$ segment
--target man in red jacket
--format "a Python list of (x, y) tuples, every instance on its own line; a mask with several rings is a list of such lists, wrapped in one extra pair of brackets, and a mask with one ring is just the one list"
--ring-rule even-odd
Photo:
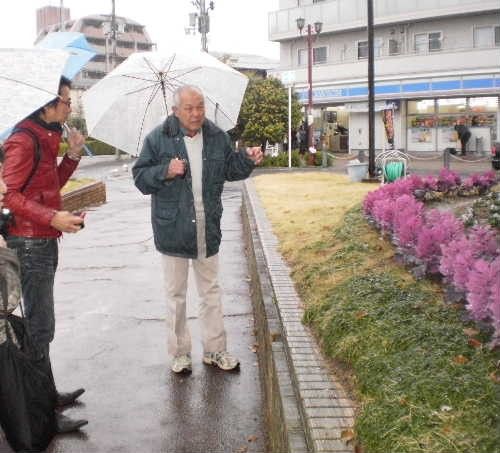
[[(13, 214), (13, 222), (9, 227), (8, 246), (16, 251), (21, 264), (21, 280), (25, 314), (33, 341), (41, 358), (46, 364), (48, 373), (52, 374), (49, 355), (49, 345), (54, 336), (55, 326), (53, 288), (58, 259), (58, 239), (62, 233), (76, 233), (83, 227), (83, 218), (61, 209), (61, 199), (60, 190), (75, 170), (79, 162), (85, 138), (74, 128), (68, 135), (69, 149), (58, 165), (57, 158), (62, 135), (62, 127), (71, 112), (70, 81), (62, 77), (56, 98), (19, 123), (5, 143), (4, 179), (7, 186), (7, 192), (4, 199), (5, 204)], [(58, 394), (58, 406), (72, 404), (85, 390), (79, 389), (73, 392)], [(59, 428), (60, 432), (72, 431), (82, 426), (82, 420), (76, 421), (66, 418)]]

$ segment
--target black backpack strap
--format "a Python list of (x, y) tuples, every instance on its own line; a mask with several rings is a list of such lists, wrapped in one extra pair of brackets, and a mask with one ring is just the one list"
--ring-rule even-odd
[(33, 141), (34, 147), (34, 163), (31, 171), (27, 179), (20, 190), (21, 194), (25, 190), (36, 172), (41, 158), (41, 151), (40, 144), (38, 138), (34, 132), (27, 128), (17, 127), (12, 131), (12, 135), (16, 133), (25, 133), (31, 137)]

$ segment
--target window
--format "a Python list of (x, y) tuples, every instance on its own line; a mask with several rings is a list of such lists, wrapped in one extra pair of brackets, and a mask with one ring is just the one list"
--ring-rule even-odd
[(359, 41), (358, 44), (358, 59), (363, 59), (368, 58), (368, 41)]
[(436, 32), (432, 33), (429, 33), (429, 51), (432, 51), (441, 50), (441, 32)]
[[(358, 41), (358, 59), (363, 59), (368, 58), (368, 41)], [(374, 56), (379, 58), (382, 54), (383, 43), (383, 39), (381, 38), (375, 38), (374, 41)]]
[(307, 49), (299, 49), (298, 52), (298, 65), (300, 66), (304, 66), (308, 64), (308, 60)]
[(323, 47), (319, 47), (313, 48), (313, 64), (317, 64), (326, 63), (327, 59), (327, 47), (325, 46), (321, 46)]
[(443, 113), (450, 114), (448, 113), (457, 114), (464, 113), (466, 110), (466, 98), (452, 98), (448, 99), (444, 98), (445, 99), (438, 99), (437, 103), (438, 105), (438, 109), (439, 113)]
[(390, 39), (389, 40), (389, 55), (397, 55), (401, 53), (401, 42), (393, 38), (392, 38)]
[(407, 108), (408, 114), (431, 114), (435, 112), (435, 103), (433, 99), (422, 99), (424, 100), (412, 101), (408, 101)]
[[(313, 48), (313, 64), (321, 64), (327, 62), (327, 49), (326, 45), (321, 47), (317, 47)], [(298, 66), (304, 66), (308, 64), (308, 58), (307, 49), (298, 49)]]
[(480, 27), (474, 27), (474, 47), (485, 47), (500, 46), (500, 26), (484, 26)]
[(415, 35), (415, 51), (418, 53), (424, 53), (441, 50), (442, 36), (441, 32), (433, 32), (431, 33), (423, 33)]

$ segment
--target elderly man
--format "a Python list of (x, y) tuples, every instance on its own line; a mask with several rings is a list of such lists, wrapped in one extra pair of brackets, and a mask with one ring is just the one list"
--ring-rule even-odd
[(174, 93), (174, 113), (146, 137), (141, 153), (133, 169), (135, 184), (142, 193), (152, 195), (152, 220), (155, 244), (162, 257), (168, 312), (168, 350), (173, 357), (172, 370), (177, 373), (190, 373), (192, 368), (191, 357), (191, 339), (186, 320), (186, 297), (189, 262), (191, 260), (200, 299), (199, 314), (204, 352), (203, 362), (227, 370), (238, 369), (239, 361), (227, 352), (221, 300), (221, 291), (218, 282), (218, 253), (221, 240), (220, 222), (223, 208), (221, 198), (224, 182), (246, 179), (263, 158), (260, 147), (249, 148), (244, 152), (236, 152), (232, 149), (228, 135), (205, 117), (204, 95), (199, 88), (192, 86), (183, 86)]

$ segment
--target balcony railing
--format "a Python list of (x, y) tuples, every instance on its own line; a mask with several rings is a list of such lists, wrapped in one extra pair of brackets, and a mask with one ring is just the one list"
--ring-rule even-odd
[[(323, 22), (323, 32), (339, 31), (365, 27), (367, 19), (366, 7), (366, 0), (330, 0), (330, 1), (294, 8), (280, 10), (269, 13), (269, 40), (278, 40), (296, 37), (298, 33), (296, 19), (300, 17), (305, 18), (306, 23)], [(375, 0), (374, 5), (375, 25), (380, 24), (407, 22), (412, 20), (443, 16), (500, 10), (498, 0)]]

